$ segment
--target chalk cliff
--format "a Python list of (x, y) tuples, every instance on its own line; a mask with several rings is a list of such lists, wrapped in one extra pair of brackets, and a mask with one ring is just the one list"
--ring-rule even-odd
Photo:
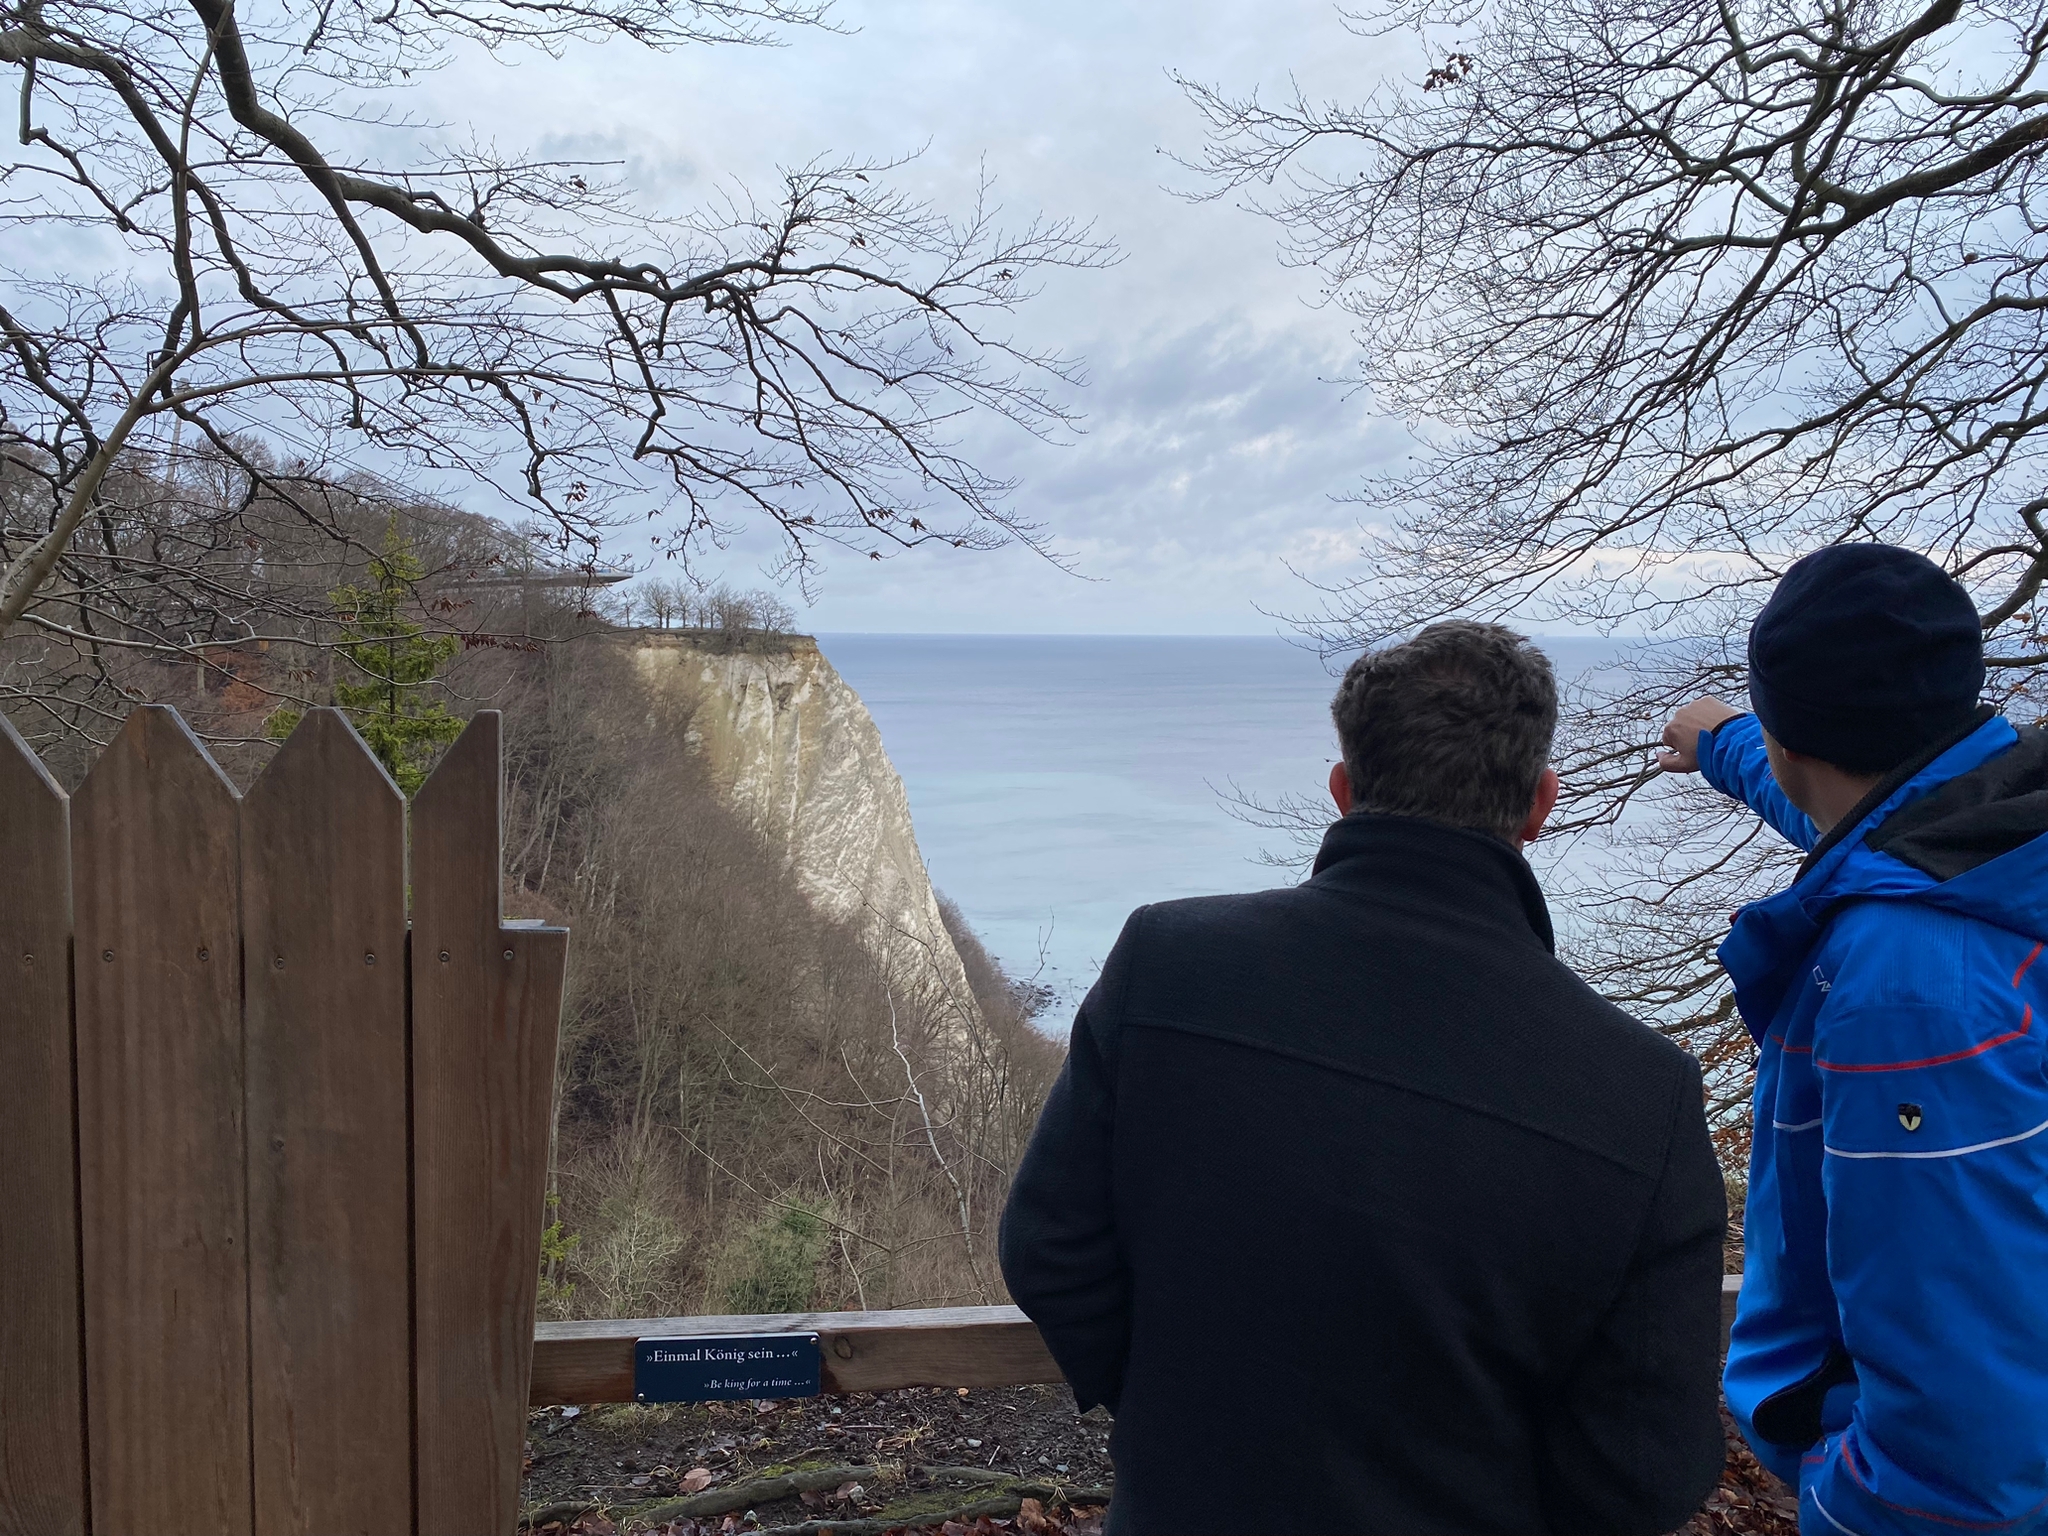
[(806, 636), (748, 637), (742, 646), (702, 631), (638, 631), (629, 641), (637, 673), (651, 692), (687, 712), (686, 744), (707, 762), (715, 782), (785, 860), (809, 898), (826, 914), (857, 923), (871, 950), (883, 958), (898, 986), (959, 1011), (974, 1008), (962, 963), (941, 922), (937, 901), (916, 841), (905, 790), (864, 703)]

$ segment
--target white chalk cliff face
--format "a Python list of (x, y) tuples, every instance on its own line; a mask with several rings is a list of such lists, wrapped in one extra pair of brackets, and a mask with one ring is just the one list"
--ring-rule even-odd
[(699, 631), (645, 631), (630, 640), (636, 670), (649, 689), (688, 709), (687, 744), (709, 764), (715, 782), (784, 860), (809, 898), (827, 915), (856, 923), (871, 950), (884, 960), (896, 987), (942, 1005), (968, 1025), (974, 1005), (958, 954), (943, 927), (935, 894), (917, 845), (904, 786), (861, 699), (841, 678), (809, 637), (750, 637), (745, 648), (721, 649)]

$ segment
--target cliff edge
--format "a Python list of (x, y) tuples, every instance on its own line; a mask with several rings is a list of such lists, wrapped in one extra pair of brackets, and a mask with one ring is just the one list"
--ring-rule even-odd
[(807, 636), (732, 635), (715, 631), (649, 630), (626, 636), (637, 675), (650, 692), (687, 715), (686, 744), (704, 760), (726, 798), (783, 857), (809, 899), (828, 916), (854, 922), (899, 988), (948, 1008), (967, 1026), (975, 1007), (962, 963), (943, 925), (927, 870), (918, 848), (903, 783), (863, 702)]

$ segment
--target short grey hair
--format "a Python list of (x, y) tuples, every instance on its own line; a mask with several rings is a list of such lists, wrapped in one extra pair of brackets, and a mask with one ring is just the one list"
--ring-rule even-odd
[(1418, 817), (1514, 840), (1529, 814), (1552, 749), (1558, 710), (1555, 676), (1548, 658), (1526, 638), (1500, 625), (1456, 620), (1431, 624), (1407, 641), (1362, 655), (1347, 669), (1330, 707), (1357, 810)]

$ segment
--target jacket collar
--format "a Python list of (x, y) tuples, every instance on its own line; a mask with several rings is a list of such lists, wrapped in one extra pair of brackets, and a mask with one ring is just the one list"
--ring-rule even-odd
[(1802, 861), (1794, 882), (1805, 877), (1851, 834), (1862, 828), (1882, 806), (1895, 809), (1890, 802), (1903, 799), (1899, 793), (1954, 747), (1974, 735), (1997, 715), (1991, 705), (1978, 705), (1964, 725), (1949, 732), (1887, 773), (1867, 794), (1822, 837)]
[(1449, 921), (1490, 925), (1527, 934), (1554, 954), (1554, 933), (1543, 894), (1526, 859), (1506, 842), (1487, 834), (1412, 817), (1355, 811), (1329, 826), (1317, 855), (1309, 885), (1332, 892), (1396, 897), (1405, 905), (1439, 909)]
[(1741, 908), (1717, 954), (1734, 987), (1737, 1006), (1753, 1039), (1760, 1043), (1783, 1001), (1805, 971), (1805, 959), (1843, 902), (1861, 897), (1918, 898), (1936, 883), (1928, 876), (1866, 847), (1866, 836), (1896, 812), (2010, 748), (2018, 737), (2005, 718), (1994, 715), (1975, 717), (1966, 733), (1937, 744), (1931, 757), (1922, 754), (1888, 776), (1815, 847), (1788, 888)]

